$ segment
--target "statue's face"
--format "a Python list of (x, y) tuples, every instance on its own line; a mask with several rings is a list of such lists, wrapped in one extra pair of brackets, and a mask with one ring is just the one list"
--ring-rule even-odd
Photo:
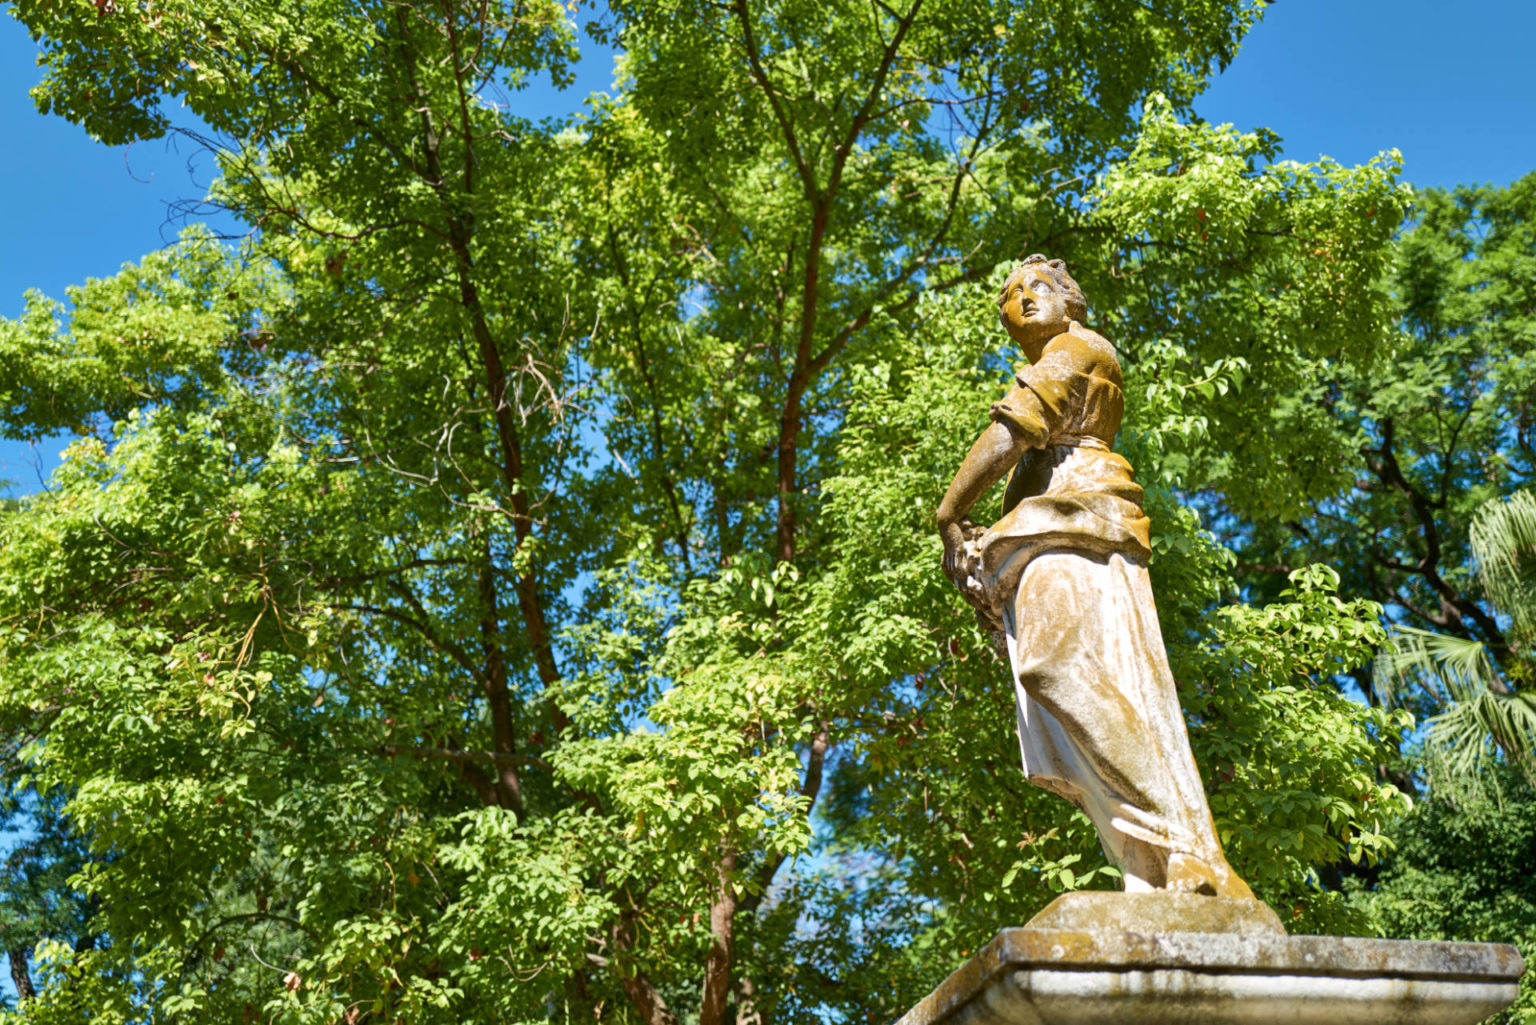
[(1068, 295), (1043, 271), (1042, 265), (1031, 265), (1022, 269), (1010, 283), (1003, 305), (1004, 320), (1011, 335), (1021, 342), (1038, 339), (1044, 340), (1066, 329), (1069, 319)]

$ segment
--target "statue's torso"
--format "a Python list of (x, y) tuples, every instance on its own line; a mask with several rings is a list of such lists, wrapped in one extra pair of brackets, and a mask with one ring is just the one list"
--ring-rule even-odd
[(988, 530), (981, 544), (983, 566), (1005, 588), (1033, 555), (1048, 550), (1073, 550), (1106, 555), (1116, 551), (1143, 562), (1149, 555), (1149, 523), (1141, 508), (1142, 489), (1134, 482), (1132, 467), (1111, 448), (1125, 410), (1119, 368), (1112, 346), (1101, 337), (1078, 327), (1048, 342), (1039, 359), (1018, 374), (1015, 388), (992, 411), (992, 418), (1003, 421), (1032, 444), (1009, 477), (1002, 518)]

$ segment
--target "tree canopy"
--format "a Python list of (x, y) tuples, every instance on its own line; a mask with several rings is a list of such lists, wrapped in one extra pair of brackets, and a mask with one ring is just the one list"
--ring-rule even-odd
[[(162, 135), (183, 103), (208, 127), (221, 172), (209, 195), (249, 228), (239, 240), (190, 229), (176, 244), (0, 324), (0, 428), (10, 438), (75, 437), (45, 490), (0, 513), (0, 712), (8, 777), (43, 830), (19, 856), (38, 883), (7, 888), (0, 937), (29, 988), (24, 1021), (514, 1022), (569, 1018), (661, 1024), (894, 1018), (1002, 924), (1021, 922), (1061, 890), (1115, 884), (1085, 819), (1021, 778), (1005, 665), (940, 574), (932, 510), (1018, 358), (993, 320), (994, 290), (1011, 261), (1035, 250), (1066, 257), (1125, 367), (1128, 412), (1120, 443), (1147, 489), (1159, 610), (1213, 812), (1236, 869), (1298, 929), (1368, 929), (1367, 915), (1318, 873), (1377, 860), (1413, 781), (1384, 777), (1411, 720), (1401, 708), (1349, 700), (1334, 680), (1369, 666), (1392, 615), (1465, 568), (1453, 553), (1375, 586), (1347, 531), (1307, 527), (1356, 496), (1360, 459), (1409, 503), (1433, 456), (1391, 477), (1399, 439), (1427, 437), (1447, 337), (1465, 348), (1468, 404), (1530, 403), (1513, 356), (1491, 355), (1475, 309), (1441, 304), (1430, 264), (1508, 208), (1507, 287), (1521, 287), (1519, 208), (1429, 197), (1400, 241), (1410, 198), (1392, 153), (1362, 167), (1284, 162), (1275, 136), (1200, 123), (1189, 104), (1260, 16), (1247, 0), (911, 0), (903, 4), (616, 2), (588, 29), (623, 51), (620, 84), (571, 120), (515, 118), (503, 101), (536, 74), (568, 83), (578, 29), (559, 3), (17, 3), (45, 58), (37, 103), (113, 143)], [(1457, 591), (1428, 621), (1478, 630), (1479, 599)], [(1501, 454), (1530, 449), (1521, 425), (1481, 436)], [(1480, 497), (1502, 493), (1529, 471), (1514, 453)], [(1431, 544), (1428, 519), (1393, 543)]]

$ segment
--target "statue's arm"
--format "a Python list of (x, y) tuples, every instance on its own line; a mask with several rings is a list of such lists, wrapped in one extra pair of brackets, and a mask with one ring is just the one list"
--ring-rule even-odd
[(938, 527), (945, 546), (944, 567), (947, 574), (952, 576), (959, 570), (965, 537), (961, 522), (977, 501), (1015, 465), (1029, 446), (1026, 438), (1001, 421), (995, 421), (976, 440), (957, 472), (937, 510)]
[(975, 442), (952, 481), (935, 515), (945, 548), (944, 569), (954, 579), (962, 566), (965, 536), (962, 521), (979, 498), (1013, 468), (1028, 449), (1045, 447), (1070, 412), (1073, 398), (1070, 382), (1082, 360), (1081, 341), (1063, 332), (1044, 347), (1037, 362), (1021, 373), (1006, 398), (990, 407), (991, 424)]

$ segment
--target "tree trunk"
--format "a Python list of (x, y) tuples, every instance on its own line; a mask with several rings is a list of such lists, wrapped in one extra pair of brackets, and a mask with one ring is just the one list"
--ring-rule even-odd
[(733, 958), (734, 921), (737, 907), (736, 892), (731, 876), (735, 869), (737, 859), (734, 851), (726, 850), (718, 866), (718, 887), (710, 911), (712, 943), (706, 964), (698, 1025), (724, 1025), (731, 988), (731, 974)]
[(18, 1002), (27, 1000), (36, 996), (36, 991), (29, 974), (28, 955), (26, 949), (18, 947), (8, 950), (11, 976), (18, 996)]

